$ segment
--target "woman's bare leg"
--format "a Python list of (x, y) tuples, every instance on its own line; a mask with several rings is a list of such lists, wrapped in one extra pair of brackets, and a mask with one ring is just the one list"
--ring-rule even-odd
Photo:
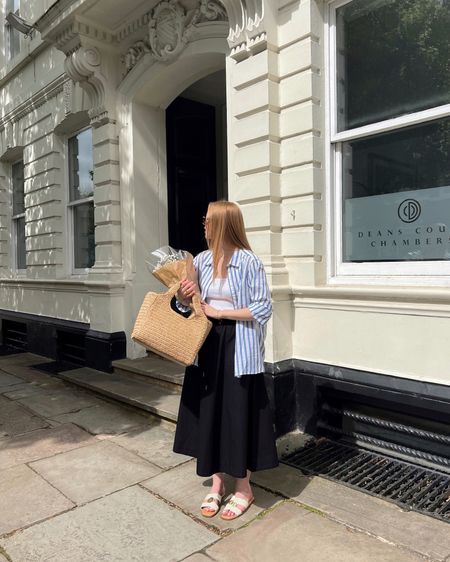
[[(212, 486), (210, 492), (211, 493), (218, 493), (221, 495), (225, 494), (224, 477), (223, 473), (217, 473), (212, 475)], [(206, 511), (214, 511), (214, 509), (204, 508), (202, 508)]]
[[(235, 489), (235, 496), (243, 498), (249, 501), (253, 499), (253, 495), (250, 483), (251, 472), (247, 469), (247, 476), (243, 478), (236, 478)], [(228, 516), (233, 514), (228, 510), (224, 510), (223, 515)]]
[(214, 493), (218, 493), (222, 495), (223, 495), (224, 489), (224, 474), (222, 473), (215, 473), (217, 474), (213, 474), (212, 479), (213, 480), (212, 485), (211, 492)]

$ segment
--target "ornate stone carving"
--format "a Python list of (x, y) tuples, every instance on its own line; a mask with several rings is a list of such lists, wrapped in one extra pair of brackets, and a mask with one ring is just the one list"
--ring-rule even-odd
[(0, 116), (0, 133), (6, 123), (15, 123), (20, 121), (24, 117), (41, 106), (49, 100), (63, 92), (64, 87), (67, 81), (67, 77), (61, 76), (46, 85), (24, 101), (20, 103), (9, 112)]
[(151, 52), (151, 49), (147, 42), (143, 40), (137, 42), (129, 48), (126, 54), (122, 59), (126, 67), (127, 71), (134, 67), (139, 60), (147, 53)]
[(72, 80), (67, 80), (63, 85), (64, 112), (66, 116), (72, 111), (73, 86), (73, 84), (74, 84)]
[(183, 7), (175, 0), (167, 0), (159, 3), (155, 8), (149, 23), (149, 41), (153, 56), (158, 60), (166, 61), (177, 56), (186, 45), (192, 32), (192, 26), (186, 25), (187, 13)]
[(71, 54), (65, 60), (65, 69), (67, 74), (73, 81), (78, 82), (82, 88), (86, 91), (89, 97), (92, 107), (89, 111), (91, 122), (95, 127), (109, 121), (115, 121), (114, 114), (114, 93), (107, 79), (102, 72), (101, 59), (100, 51), (95, 47), (80, 47)]
[(227, 12), (230, 26), (230, 30), (228, 38), (228, 42), (231, 49), (231, 57), (238, 61), (245, 59), (250, 55), (265, 49), (266, 48), (272, 48), (276, 42), (277, 28), (277, 4), (268, 0), (220, 0)]
[(217, 21), (227, 21), (226, 11), (222, 4), (213, 0), (161, 0), (150, 13), (148, 27), (148, 37), (133, 44), (122, 59), (128, 73), (146, 53), (150, 53), (154, 59), (165, 62), (172, 60), (177, 57), (191, 39), (199, 25), (206, 22)]
[(200, 15), (201, 21), (228, 21), (227, 13), (223, 5), (219, 2), (212, 0), (202, 0), (200, 4)]

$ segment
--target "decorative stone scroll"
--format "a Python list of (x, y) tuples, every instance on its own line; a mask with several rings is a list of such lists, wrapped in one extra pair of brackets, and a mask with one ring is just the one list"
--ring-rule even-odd
[(202, 23), (214, 21), (227, 21), (227, 15), (224, 6), (214, 0), (162, 0), (155, 7), (150, 14), (147, 37), (134, 43), (128, 50), (122, 60), (126, 68), (126, 72), (130, 71), (145, 54), (150, 53), (156, 60), (167, 62), (177, 57), (191, 39), (197, 27)]
[(67, 74), (74, 82), (78, 82), (83, 89), (87, 92), (92, 106), (89, 112), (92, 125), (96, 127), (108, 122), (115, 121), (115, 103), (114, 92), (109, 81), (103, 72), (101, 52), (95, 47), (85, 47), (81, 46), (69, 55), (65, 60), (65, 70)]

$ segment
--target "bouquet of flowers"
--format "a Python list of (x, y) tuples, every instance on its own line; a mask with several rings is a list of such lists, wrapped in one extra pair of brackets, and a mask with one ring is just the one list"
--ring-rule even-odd
[(196, 276), (193, 264), (193, 255), (184, 250), (176, 250), (168, 245), (160, 248), (150, 253), (150, 257), (146, 262), (151, 273), (161, 282), (166, 286), (170, 288), (182, 280), (187, 278), (192, 281), (196, 282)]

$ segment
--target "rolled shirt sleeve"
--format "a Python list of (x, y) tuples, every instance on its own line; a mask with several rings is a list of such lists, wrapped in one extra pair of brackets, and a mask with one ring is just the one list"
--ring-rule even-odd
[(262, 325), (266, 325), (272, 314), (272, 301), (269, 287), (267, 281), (263, 263), (258, 259), (253, 261), (249, 266), (248, 288), (249, 288), (250, 301), (248, 308), (257, 322)]

